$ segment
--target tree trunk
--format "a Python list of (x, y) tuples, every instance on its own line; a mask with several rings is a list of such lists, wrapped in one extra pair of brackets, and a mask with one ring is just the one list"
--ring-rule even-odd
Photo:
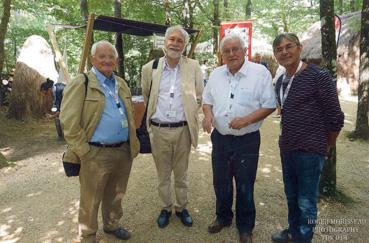
[[(89, 15), (88, 6), (88, 1), (86, 0), (80, 0), (80, 13), (83, 20), (87, 23)], [(89, 70), (92, 66), (90, 58), (87, 58), (87, 66)], [(94, 44), (94, 38), (93, 33), (92, 31), (91, 40), (91, 46), (88, 48), (91, 49), (93, 42)]]
[(339, 15), (342, 15), (343, 13), (343, 0), (339, 0), (339, 4), (338, 9)]
[(355, 7), (355, 0), (350, 0), (350, 10), (351, 12), (355, 12), (356, 8)]
[[(115, 44), (118, 54), (118, 76), (125, 78), (124, 56), (123, 43), (123, 38), (121, 33), (116, 33), (115, 36), (115, 40), (116, 40)], [(117, 18), (121, 18), (121, 0), (115, 0), (114, 5), (114, 16)]]
[(183, 6), (182, 15), (183, 21), (182, 23), (185, 28), (189, 28), (190, 27), (190, 23), (189, 6), (190, 5), (189, 0), (183, 0)]
[(224, 20), (228, 20), (230, 19), (229, 12), (229, 1), (227, 0), (223, 0), (223, 5), (224, 9), (223, 14), (223, 18)]
[(163, 3), (165, 15), (165, 25), (171, 25), (171, 20), (169, 12), (169, 0), (164, 0)]
[(247, 19), (251, 19), (252, 7), (252, 0), (247, 0), (245, 7), (245, 18)]
[(4, 44), (6, 33), (7, 33), (8, 25), (10, 17), (11, 4), (11, 0), (4, 0), (2, 8), (3, 8), (3, 14), (1, 19), (0, 28), (0, 73), (2, 72), (4, 64), (5, 55), (4, 48)]
[[(334, 0), (321, 0), (320, 3), (321, 32), (322, 40), (321, 39), (322, 49), (323, 65), (328, 69), (336, 83), (337, 73), (336, 64), (337, 52), (335, 36), (334, 11)], [(321, 178), (320, 187), (320, 193), (324, 195), (329, 196), (334, 195), (336, 191), (336, 148), (334, 145), (329, 152), (328, 157), (325, 162)]]
[(369, 101), (368, 97), (369, 87), (369, 29), (369, 0), (363, 0), (363, 3), (361, 17), (361, 25), (360, 48), (360, 60), (359, 75), (358, 98), (358, 104), (356, 124), (355, 132), (355, 136), (360, 138), (367, 139), (369, 138), (368, 113), (368, 109)]
[(289, 32), (288, 20), (287, 19), (287, 14), (288, 14), (290, 13), (286, 13), (282, 14), (283, 29), (285, 33)]
[(220, 23), (219, 14), (219, 0), (214, 0), (213, 5), (214, 3), (214, 10), (213, 17), (214, 15), (213, 22), (213, 44), (214, 42), (213, 49), (213, 54), (217, 54), (218, 50), (218, 44), (219, 46), (218, 39), (218, 35)]
[(80, 0), (80, 13), (84, 21), (88, 21), (88, 14), (89, 16), (88, 7), (88, 1), (86, 0)]

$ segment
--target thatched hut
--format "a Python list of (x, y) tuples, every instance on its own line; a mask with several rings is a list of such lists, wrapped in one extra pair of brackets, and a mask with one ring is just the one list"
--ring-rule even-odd
[(50, 109), (52, 105), (52, 98), (50, 95), (46, 96), (40, 92), (40, 85), (48, 78), (55, 81), (58, 80), (58, 74), (55, 68), (54, 59), (51, 48), (44, 38), (37, 36), (30, 36), (25, 42), (22, 48), (19, 56), (17, 60), (12, 87), (8, 111), (9, 117), (21, 120), (26, 120), (32, 118), (42, 118)]
[[(340, 91), (349, 93), (353, 95), (357, 94), (358, 82), (359, 75), (360, 53), (359, 41), (360, 37), (360, 22), (361, 12), (354, 12), (340, 17), (342, 21), (341, 32), (337, 49), (337, 86)], [(303, 48), (302, 58), (308, 62), (315, 63), (319, 65), (322, 61), (320, 22), (316, 22), (300, 37)]]

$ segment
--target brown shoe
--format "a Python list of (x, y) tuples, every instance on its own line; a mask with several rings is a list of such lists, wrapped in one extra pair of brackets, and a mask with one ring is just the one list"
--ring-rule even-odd
[(252, 243), (252, 233), (240, 233), (240, 243)]
[(220, 232), (224, 227), (228, 227), (232, 224), (231, 223), (227, 224), (223, 224), (218, 222), (218, 220), (215, 220), (212, 224), (208, 226), (208, 232), (212, 234)]

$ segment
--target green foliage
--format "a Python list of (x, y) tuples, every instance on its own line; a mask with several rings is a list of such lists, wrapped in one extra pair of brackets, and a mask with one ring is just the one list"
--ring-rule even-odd
[[(80, 13), (79, 1), (71, 0), (15, 0), (12, 6), (11, 18), (6, 38), (5, 50), (6, 58), (5, 66), (8, 71), (15, 66), (17, 52), (28, 36), (35, 34), (40, 35), (49, 40), (46, 28), (46, 24), (67, 24), (80, 25), (84, 23)], [(271, 42), (276, 34), (287, 29), (292, 32), (302, 33), (312, 23), (319, 20), (319, 0), (302, 1), (298, 0), (252, 0), (253, 34), (258, 38), (263, 38)], [(141, 67), (147, 60), (152, 43), (150, 38), (143, 38), (124, 35), (124, 51), (126, 55), (126, 69), (128, 81), (134, 83), (138, 80)], [(161, 24), (165, 23), (165, 14), (162, 0), (124, 0), (122, 4), (122, 18)], [(69, 71), (74, 75), (77, 70), (84, 39), (84, 29), (56, 29), (60, 50), (67, 49)], [(212, 24), (213, 14), (213, 0), (189, 0), (193, 10), (193, 28), (202, 30), (200, 42), (210, 40), (212, 36), (213, 29), (219, 27)], [(245, 0), (231, 0), (228, 7), (229, 19), (225, 19), (223, 1), (220, 1), (220, 17), (222, 21), (231, 20), (245, 20)], [(89, 12), (99, 15), (114, 16), (114, 0), (97, 1), (89, 0), (88, 4)], [(184, 1), (170, 1), (168, 10), (173, 24), (180, 24), (184, 22), (182, 14)], [(95, 40), (105, 39), (114, 42), (114, 33), (96, 31), (94, 35)], [(198, 60), (213, 59), (213, 54), (197, 54)], [(344, 0), (344, 11), (349, 11), (349, 1)], [(361, 0), (356, 0), (356, 6), (360, 8)]]

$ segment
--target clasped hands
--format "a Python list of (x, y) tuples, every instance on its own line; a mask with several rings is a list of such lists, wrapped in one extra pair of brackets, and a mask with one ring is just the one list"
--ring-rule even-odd
[[(238, 130), (249, 125), (249, 123), (247, 117), (235, 117), (229, 124), (229, 128)], [(214, 126), (214, 120), (213, 116), (205, 116), (202, 122), (203, 129), (205, 132), (210, 133), (212, 129), (212, 126)]]

